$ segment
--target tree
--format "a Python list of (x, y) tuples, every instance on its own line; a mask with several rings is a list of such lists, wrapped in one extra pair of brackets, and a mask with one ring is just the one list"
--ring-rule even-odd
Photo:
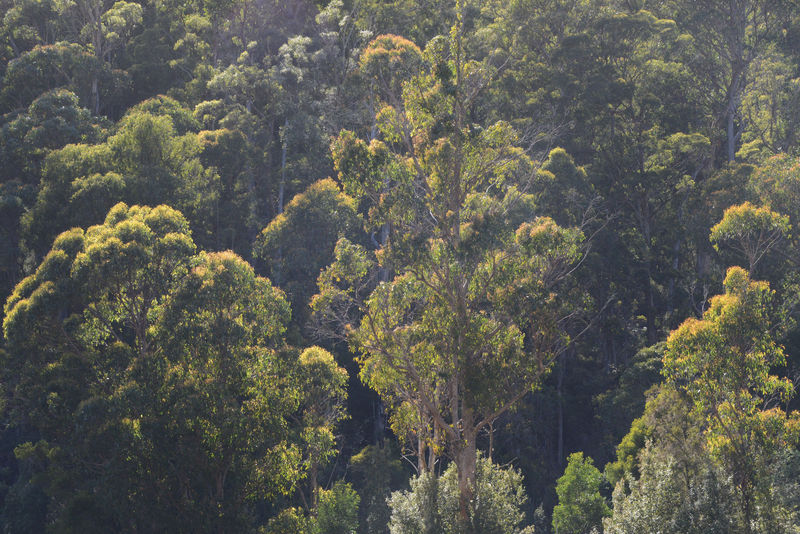
[[(114, 52), (125, 45), (135, 27), (142, 23), (143, 15), (142, 6), (138, 3), (119, 0), (109, 7), (107, 2), (100, 0), (74, 0), (69, 2), (65, 2), (61, 8), (68, 21), (73, 24), (73, 31), (75, 35), (85, 42), (88, 51), (94, 55), (98, 63), (104, 63), (109, 62)], [(99, 83), (99, 77), (95, 74), (91, 79), (91, 109), (95, 115), (100, 114), (101, 106)]]
[[(759, 162), (766, 156), (777, 154), (796, 144), (798, 137), (798, 115), (796, 111), (797, 99), (797, 80), (793, 78), (794, 64), (791, 56), (781, 53), (780, 46), (768, 46), (753, 62), (750, 67), (750, 81), (742, 97), (740, 112), (745, 128), (742, 134), (741, 145), (738, 154), (741, 160)], [(779, 39), (777, 44), (787, 46), (785, 39)]]
[(800, 182), (796, 170), (798, 159), (788, 153), (781, 153), (771, 157), (761, 163), (750, 176), (748, 186), (765, 206), (778, 213), (788, 215), (793, 226), (800, 224), (800, 215), (797, 208), (800, 197)]
[(254, 218), (256, 199), (251, 186), (253, 180), (252, 147), (240, 130), (223, 129), (203, 130), (198, 135), (201, 148), (200, 159), (203, 166), (214, 171), (219, 176), (215, 231), (215, 248), (220, 249), (228, 248), (247, 258), (252, 256), (252, 238), (255, 228), (261, 223)]
[[(708, 428), (705, 416), (695, 411), (691, 398), (687, 394), (662, 384), (648, 399), (644, 415), (635, 421), (628, 436), (619, 444), (617, 468), (623, 460), (622, 477), (617, 480), (613, 496), (614, 515), (604, 521), (605, 531), (617, 534), (656, 531), (668, 533), (718, 533), (741, 532), (745, 530), (741, 501), (732, 477), (708, 449)], [(797, 520), (795, 484), (786, 482), (796, 468), (794, 448), (790, 447), (777, 451), (759, 471), (759, 498), (752, 524), (754, 532), (791, 532)], [(610, 463), (606, 468), (607, 473), (615, 471)], [(643, 440), (637, 439), (644, 433)]]
[[(458, 474), (455, 464), (451, 464), (440, 477), (431, 472), (423, 473), (411, 479), (411, 490), (394, 492), (388, 502), (392, 512), (389, 528), (390, 534), (456, 534), (462, 532), (458, 522), (456, 512), (459, 506)], [(511, 467), (503, 468), (483, 457), (477, 460), (477, 484), (475, 490), (475, 506), (470, 512), (475, 531), (484, 534), (532, 534), (532, 527), (521, 527), (525, 517), (524, 510), (527, 500), (520, 473)]]
[(448, 21), (452, 21), (455, 15), (456, 8), (453, 2), (442, 0), (427, 0), (423, 1), (409, 0), (397, 0), (389, 4), (375, 0), (365, 0), (356, 4), (359, 8), (354, 15), (358, 18), (358, 24), (361, 29), (369, 31), (374, 34), (403, 34), (418, 42), (425, 42), (438, 35), (446, 34), (448, 29)]
[(674, 20), (680, 29), (692, 36), (693, 48), (700, 58), (692, 67), (712, 97), (710, 109), (713, 128), (725, 131), (725, 141), (719, 152), (730, 162), (734, 161), (745, 125), (741, 112), (742, 100), (746, 90), (751, 81), (751, 69), (754, 62), (768, 52), (770, 43), (778, 40), (784, 28), (787, 3), (764, 0), (732, 0), (718, 1), (712, 0), (690, 1), (677, 0), (669, 2), (655, 3), (655, 7)]
[(742, 268), (733, 267), (728, 270), (724, 285), (725, 294), (713, 298), (702, 319), (688, 319), (670, 335), (664, 357), (664, 375), (668, 382), (687, 394), (692, 404), (693, 411), (706, 421), (706, 445), (709, 452), (724, 468), (731, 477), (736, 488), (743, 516), (743, 531), (750, 534), (756, 514), (756, 504), (764, 491), (760, 475), (774, 453), (796, 440), (800, 431), (800, 416), (795, 412), (788, 413), (779, 406), (793, 397), (794, 389), (791, 380), (771, 374), (772, 368), (785, 364), (785, 354), (775, 340), (773, 331), (780, 323), (780, 316), (774, 302), (774, 293), (766, 282), (753, 282)]
[(20, 228), (19, 221), (26, 208), (33, 201), (34, 193), (33, 187), (24, 185), (14, 181), (0, 184), (0, 252), (0, 290), (0, 294), (9, 294), (21, 277), (21, 252), (19, 244)]
[(557, 148), (550, 151), (546, 160), (537, 174), (537, 191), (540, 195), (537, 199), (537, 207), (544, 213), (553, 218), (560, 226), (581, 226), (584, 222), (586, 215), (593, 216), (592, 209), (598, 200), (584, 168), (576, 166), (572, 157), (562, 148)]
[(303, 192), (294, 197), (287, 205), (283, 213), (274, 218), (260, 233), (254, 246), (254, 255), (264, 260), (271, 279), (286, 291), (296, 312), (294, 322), (300, 329), (304, 328), (309, 316), (308, 303), (315, 292), (317, 279), (321, 271), (331, 263), (336, 242), (341, 237), (346, 237), (354, 242), (366, 244), (367, 240), (363, 233), (363, 223), (357, 213), (355, 202), (341, 191), (338, 185), (330, 178), (313, 183)]
[(71, 143), (93, 143), (105, 134), (105, 124), (92, 118), (88, 110), (79, 106), (77, 96), (69, 91), (57, 89), (43, 94), (31, 103), (26, 112), (21, 113), (3, 125), (0, 131), (0, 226), (0, 251), (0, 294), (7, 296), (19, 280), (22, 272), (21, 225), (21, 217), (34, 203), (41, 176), (41, 169), (43, 161), (49, 153)]
[(3, 330), (8, 350), (3, 359), (2, 383), (8, 395), (12, 424), (35, 429), (38, 438), (17, 447), (17, 458), (40, 466), (29, 480), (49, 496), (48, 517), (56, 530), (93, 532), (112, 531), (221, 531), (250, 524), (250, 504), (288, 493), (303, 473), (298, 448), (290, 442), (289, 417), (298, 409), (301, 395), (290, 353), (284, 350), (283, 336), (290, 309), (282, 294), (233, 253), (196, 254), (186, 218), (167, 206), (151, 208), (118, 204), (111, 209), (102, 225), (62, 233), (35, 273), (22, 281), (7, 302)]
[(311, 530), (313, 534), (355, 534), (358, 526), (358, 509), (360, 498), (350, 485), (341, 481), (337, 481), (331, 490), (322, 490), (316, 517), (313, 521), (313, 525)]
[(400, 455), (397, 447), (387, 443), (382, 447), (375, 445), (369, 445), (360, 451), (350, 459), (349, 475), (361, 498), (359, 513), (359, 534), (388, 534), (388, 525), (391, 512), (387, 502), (392, 492), (400, 489), (406, 484), (408, 476), (401, 463)]
[(568, 464), (562, 477), (557, 481), (556, 490), (558, 497), (558, 503), (553, 511), (553, 527), (555, 534), (587, 534), (598, 527), (602, 527), (602, 518), (610, 516), (611, 512), (604, 498), (600, 493), (600, 487), (604, 477), (594, 465), (591, 458), (584, 458), (583, 453), (579, 452), (571, 454), (568, 458)]
[(613, 515), (603, 520), (605, 534), (633, 534), (645, 532), (660, 532), (666, 534), (722, 534), (731, 532), (733, 525), (731, 519), (735, 514), (734, 501), (724, 475), (706, 460), (699, 471), (687, 480), (683, 471), (673, 457), (659, 450), (651, 443), (642, 450), (638, 462), (639, 475), (629, 481), (629, 491), (622, 481), (617, 484), (613, 494)]
[[(346, 418), (345, 403), (347, 396), (346, 388), (348, 377), (347, 372), (336, 364), (332, 354), (318, 347), (310, 347), (301, 353), (298, 360), (299, 387), (302, 392), (300, 407), (303, 422), (297, 426), (302, 430), (301, 442), (304, 447), (304, 459), (308, 475), (310, 489), (308, 498), (304, 500), (311, 510), (318, 511), (320, 505), (319, 470), (336, 453), (334, 432), (336, 424)], [(340, 493), (345, 490), (334, 487), (334, 492), (328, 496), (335, 499), (344, 498)]]
[(177, 136), (170, 114), (156, 115), (133, 108), (116, 126), (114, 133), (103, 143), (96, 145), (70, 145), (48, 154), (43, 165), (42, 183), (35, 203), (22, 220), (22, 232), (28, 248), (43, 256), (50, 241), (61, 232), (73, 226), (85, 226), (101, 222), (109, 209), (120, 201), (152, 205), (164, 202), (184, 211), (191, 224), (194, 238), (203, 245), (214, 243), (214, 226), (217, 192), (215, 174), (202, 166), (199, 156), (201, 147), (198, 136), (191, 132)]
[(800, 183), (796, 169), (798, 159), (787, 153), (781, 153), (767, 159), (754, 169), (747, 185), (754, 195), (753, 201), (759, 203), (776, 214), (788, 216), (788, 228), (784, 226), (785, 222), (782, 217), (777, 219), (780, 228), (784, 228), (781, 242), (777, 248), (778, 253), (789, 261), (789, 265), (782, 264), (775, 261), (776, 254), (772, 255), (770, 266), (781, 267), (781, 274), (794, 270), (788, 266), (798, 261), (799, 256), (796, 232), (785, 231), (797, 228), (800, 223), (800, 214), (798, 210), (800, 195)]
[[(371, 41), (364, 51), (360, 58), (360, 70), (362, 74), (372, 80), (374, 86), (371, 92), (371, 105), (373, 118), (378, 107), (383, 102), (396, 107), (402, 106), (402, 91), (403, 83), (414, 76), (420, 68), (422, 59), (422, 52), (416, 44), (402, 37), (393, 35), (380, 35)], [(370, 136), (374, 138), (377, 133), (377, 124), (374, 124)]]
[[(479, 113), (477, 97), (489, 81), (490, 65), (467, 61), (461, 43), (461, 20), (459, 16), (449, 40), (432, 40), (425, 52), (430, 68), (404, 85), (402, 107), (385, 106), (376, 117), (385, 142), (374, 140), (368, 145), (350, 133), (342, 133), (333, 145), (335, 163), (345, 190), (366, 204), (370, 229), (391, 225), (388, 244), (377, 253), (377, 262), (366, 249), (341, 239), (337, 245), (334, 264), (319, 276), (320, 292), (313, 301), (319, 325), (333, 335), (347, 339), (360, 354), (361, 378), (394, 406), (394, 425), (411, 429), (419, 441), (418, 461), (422, 471), (433, 468), (426, 449), (436, 454), (445, 449), (456, 464), (459, 482), (461, 528), (468, 532), (474, 492), (478, 433), (539, 385), (556, 355), (570, 342), (565, 329), (573, 313), (570, 292), (562, 284), (583, 254), (583, 235), (579, 229), (565, 229), (526, 210), (521, 188), (529, 189), (534, 164), (516, 144), (514, 129), (502, 122), (483, 127), (470, 121)], [(395, 274), (393, 279), (374, 285), (379, 268)]]
[(92, 119), (88, 110), (79, 106), (78, 97), (74, 94), (62, 88), (44, 93), (31, 103), (25, 112), (3, 125), (0, 135), (0, 176), (3, 181), (15, 179), (28, 184), (38, 184), (41, 174), (41, 165), (44, 158), (51, 150), (59, 149), (68, 144), (85, 143), (89, 144), (98, 141), (104, 133), (104, 124)]
[(4, 74), (0, 99), (0, 104), (6, 112), (26, 107), (44, 92), (59, 88), (64, 88), (78, 95), (83, 106), (91, 106), (92, 97), (93, 79), (100, 80), (106, 94), (111, 95), (125, 86), (124, 76), (121, 72), (113, 71), (78, 44), (62, 42), (51, 45), (37, 46), (10, 62)]
[(0, 26), (0, 39), (10, 50), (1, 56), (5, 61), (0, 68), (0, 72), (4, 71), (8, 60), (15, 58), (30, 50), (36, 45), (52, 44), (57, 41), (62, 32), (62, 23), (59, 19), (58, 7), (56, 2), (31, 0), (12, 3), (6, 11)]
[(758, 208), (746, 201), (743, 205), (729, 207), (725, 212), (722, 220), (711, 229), (710, 239), (718, 251), (721, 245), (725, 245), (744, 255), (748, 262), (748, 271), (752, 276), (759, 261), (783, 238), (790, 232), (789, 217), (778, 214), (765, 207)]
[(604, 471), (604, 475), (607, 480), (613, 487), (627, 476), (638, 477), (638, 456), (640, 452), (644, 447), (651, 433), (650, 429), (646, 426), (643, 416), (634, 420), (631, 425), (630, 430), (623, 438), (616, 448), (616, 461), (607, 463)]
[(185, 510), (195, 517), (182, 520), (195, 522), (194, 529), (224, 530), (238, 524), (245, 528), (250, 522), (250, 503), (272, 500), (289, 492), (303, 472), (295, 442), (288, 433), (291, 413), (305, 393), (297, 382), (292, 354), (284, 354), (284, 335), (290, 309), (282, 293), (266, 279), (256, 276), (251, 266), (231, 252), (200, 254), (193, 260), (188, 274), (169, 295), (157, 321), (154, 349), (162, 349), (170, 362), (160, 384), (154, 408), (163, 416), (152, 422), (150, 438), (156, 443), (143, 443), (147, 463), (167, 483), (158, 488), (159, 500), (168, 501), (176, 488), (186, 488), (188, 503), (182, 503)]

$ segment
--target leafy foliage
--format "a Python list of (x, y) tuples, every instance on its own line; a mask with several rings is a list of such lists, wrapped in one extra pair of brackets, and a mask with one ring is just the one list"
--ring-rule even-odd
[[(281, 293), (253, 272), (251, 267), (232, 253), (196, 254), (186, 219), (167, 206), (149, 208), (119, 204), (110, 211), (102, 225), (62, 233), (35, 274), (22, 281), (7, 302), (4, 332), (10, 350), (4, 364), (4, 382), (20, 400), (11, 407), (20, 421), (37, 428), (42, 440), (17, 448), (21, 461), (39, 454), (47, 458), (36, 483), (45, 489), (57, 524), (76, 526), (90, 520), (100, 530), (118, 524), (139, 524), (145, 529), (169, 525), (173, 531), (194, 531), (202, 525), (244, 522), (249, 501), (287, 492), (300, 476), (299, 453), (287, 440), (287, 416), (297, 408), (301, 393), (289, 379), (280, 351), (289, 308)], [(146, 518), (136, 511), (150, 502)]]
[(556, 499), (564, 467), (594, 481), (598, 474), (568, 456), (582, 450), (616, 487), (613, 516), (603, 521), (613, 532), (789, 532), (797, 530), (797, 402), (791, 382), (799, 367), (798, 128), (800, 11), (795, 3), (760, 0), (185, 0), (0, 0), (0, 293), (6, 301), (0, 356), (0, 530), (11, 532), (153, 532), (174, 531), (313, 532), (320, 529), (386, 534), (391, 513), (385, 501), (416, 468), (421, 480), (455, 463), (458, 502), (434, 513), (440, 484), (427, 483), (417, 528), (473, 531), (478, 451), (523, 470), (538, 533), (583, 513)]
[[(439, 478), (434, 473), (426, 473), (412, 479), (410, 490), (393, 494), (389, 502), (392, 512), (389, 529), (392, 534), (417, 534), (440, 532), (448, 534), (460, 532), (456, 519), (459, 499), (458, 479), (455, 464), (451, 464)], [(484, 457), (477, 460), (476, 490), (475, 494), (476, 506), (471, 512), (471, 521), (479, 531), (489, 534), (530, 534), (532, 527), (521, 528), (525, 515), (523, 511), (527, 501), (520, 474), (512, 468), (502, 468)]]
[(612, 514), (600, 492), (600, 487), (603, 480), (602, 474), (594, 466), (591, 458), (584, 458), (583, 453), (575, 453), (569, 456), (567, 466), (562, 477), (557, 480), (556, 490), (559, 500), (558, 504), (553, 511), (553, 528), (556, 533), (562, 534), (574, 534), (587, 533), (602, 525), (602, 519)]

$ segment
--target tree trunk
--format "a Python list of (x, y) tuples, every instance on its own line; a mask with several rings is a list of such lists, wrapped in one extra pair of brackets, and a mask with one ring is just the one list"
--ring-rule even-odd
[(743, 480), (740, 485), (740, 489), (742, 496), (742, 502), (744, 521), (744, 534), (752, 534), (753, 504), (753, 494), (751, 486), (747, 480)]
[(277, 208), (278, 214), (282, 214), (284, 209), (284, 197), (286, 178), (287, 143), (286, 138), (288, 132), (289, 122), (287, 117), (284, 124), (281, 155), (281, 177), (279, 187), (278, 200), (278, 204)]
[[(732, 75), (731, 84), (728, 93), (728, 99), (726, 113), (726, 130), (727, 158), (728, 162), (735, 162), (736, 144), (738, 136), (735, 126), (735, 118), (739, 105), (739, 99), (743, 90), (744, 70), (740, 65), (733, 64), (732, 67)], [(738, 63), (744, 63), (744, 59), (740, 59)]]
[(729, 162), (733, 162), (735, 159), (735, 133), (734, 116), (735, 110), (733, 102), (730, 102), (727, 117), (727, 158)]
[(651, 262), (648, 256), (645, 269), (646, 279), (645, 291), (646, 293), (646, 321), (648, 345), (654, 345), (657, 339), (656, 334), (656, 311), (653, 286)]
[(311, 486), (311, 505), (315, 513), (318, 505), (319, 488), (318, 479), (318, 467), (316, 462), (313, 462), (310, 469), (309, 475)]
[(95, 74), (92, 81), (92, 103), (93, 111), (94, 115), (99, 115), (100, 104), (99, 97), (98, 82), (98, 78)]
[(461, 527), (460, 531), (464, 534), (473, 534), (471, 518), (472, 505), (476, 483), (477, 455), (476, 437), (474, 432), (464, 432), (463, 437), (463, 442), (455, 456), (455, 460), (458, 474), (459, 492), (459, 523)]
[[(283, 214), (284, 209), (284, 201), (286, 177), (287, 144), (286, 139), (289, 123), (286, 117), (281, 137), (281, 176), (279, 186), (277, 205), (277, 215)], [(274, 266), (271, 273), (273, 283), (277, 286), (281, 285), (281, 279), (282, 247), (279, 246), (276, 252), (276, 258), (274, 262)]]
[(563, 402), (563, 381), (565, 369), (565, 354), (563, 353), (558, 356), (558, 373), (557, 386), (558, 408), (558, 425), (557, 448), (557, 461), (559, 468), (563, 467), (564, 453), (564, 425)]
[(418, 445), (418, 452), (417, 450), (418, 466), (417, 464), (418, 475), (428, 472), (429, 467), (426, 461), (427, 451), (427, 447), (423, 436), (421, 432), (417, 435)]
[[(672, 252), (673, 256), (672, 261), (672, 271), (669, 282), (668, 291), (668, 311), (671, 317), (675, 309), (676, 281), (680, 264), (680, 257), (682, 245), (684, 237), (683, 231), (685, 218), (685, 209), (689, 196), (688, 188), (682, 194), (681, 201), (679, 206), (677, 219), (678, 225), (678, 235), (673, 243)], [(698, 168), (692, 175), (692, 179), (696, 181), (700, 169)]]

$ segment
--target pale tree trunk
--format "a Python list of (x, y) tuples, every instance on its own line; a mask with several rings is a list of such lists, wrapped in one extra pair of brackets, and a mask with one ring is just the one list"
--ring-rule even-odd
[[(735, 161), (736, 147), (739, 134), (736, 130), (735, 119), (740, 103), (741, 96), (745, 88), (747, 69), (753, 58), (751, 51), (747, 51), (746, 44), (748, 23), (750, 7), (748, 1), (743, 2), (734, 2), (730, 4), (730, 31), (734, 32), (729, 40), (731, 49), (731, 79), (727, 94), (726, 125), (727, 158), (729, 162)], [(753, 42), (751, 46), (757, 46)], [(751, 22), (755, 23), (755, 18)]]
[[(429, 466), (429, 470), (433, 471), (437, 460), (437, 456), (435, 447), (428, 447), (428, 456), (427, 465)], [(434, 420), (433, 427), (433, 443), (438, 445), (439, 439), (439, 431), (438, 426)]]
[(473, 430), (469, 432), (464, 432), (462, 436), (463, 442), (460, 448), (455, 455), (455, 460), (458, 474), (459, 494), (459, 522), (462, 534), (478, 534), (473, 531), (471, 519), (471, 514), (473, 503), (476, 484), (477, 454), (476, 436)]
[(472, 409), (461, 403), (461, 413), (459, 438), (454, 445), (454, 461), (456, 465), (458, 475), (459, 497), (459, 518), (460, 531), (464, 534), (472, 534), (471, 515), (476, 484), (477, 454), (477, 433)]

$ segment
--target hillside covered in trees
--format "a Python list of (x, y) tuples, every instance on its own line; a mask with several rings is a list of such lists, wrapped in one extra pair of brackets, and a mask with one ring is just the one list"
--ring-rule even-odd
[(800, 416), (794, 389), (800, 363), (800, 6), (782, 0), (0, 0), (0, 320), (0, 531), (5, 533), (552, 534), (774, 534), (800, 531)]

